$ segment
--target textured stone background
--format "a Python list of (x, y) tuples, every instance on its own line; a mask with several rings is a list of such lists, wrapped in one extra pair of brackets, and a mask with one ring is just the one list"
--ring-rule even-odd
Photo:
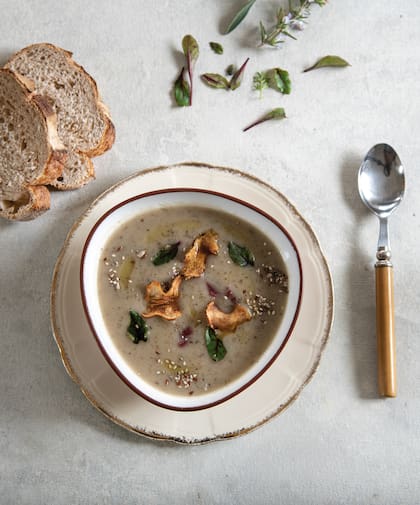
[[(420, 4), (413, 0), (354, 2), (348, 0), (332, 1), (322, 10), (315, 6), (306, 29), (277, 50), (255, 48), (258, 20), (269, 21), (277, 2), (259, 0), (242, 26), (227, 37), (219, 33), (240, 2), (235, 0), (193, 1), (51, 1), (0, 0), (1, 23), (0, 64), (17, 49), (34, 42), (49, 41), (73, 51), (76, 59), (96, 78), (105, 102), (110, 106), (118, 136), (113, 150), (95, 161), (98, 179), (80, 191), (52, 194), (52, 211), (31, 224), (0, 222), (0, 504), (158, 504), (162, 503), (219, 504), (417, 504), (420, 500), (420, 340), (418, 247), (420, 235), (420, 198), (416, 173), (419, 168), (420, 94)], [(54, 263), (71, 224), (101, 192), (122, 178), (150, 166), (191, 160), (235, 167), (263, 179), (284, 193), (298, 208), (318, 234), (333, 274), (336, 298), (335, 324), (318, 372), (293, 406), (265, 426), (242, 438), (204, 446), (187, 447), (144, 440), (111, 423), (90, 405), (64, 371), (49, 325), (49, 290)], [(356, 174), (362, 157), (372, 144), (386, 141), (397, 149), (407, 171), (407, 194), (404, 203), (392, 219), (391, 228), (395, 276), (399, 395), (396, 400), (379, 400), (376, 394), (373, 264), (378, 224), (357, 199)], [(242, 87), (233, 93), (209, 89), (197, 81), (194, 107), (175, 108), (169, 91), (180, 66), (180, 42), (185, 33), (193, 33), (202, 49), (196, 72), (221, 71), (229, 64), (251, 58)], [(284, 97), (268, 89), (261, 101), (250, 87), (252, 73), (275, 66), (289, 69), (293, 82), (293, 94)], [(347, 69), (327, 69), (305, 74), (300, 71), (325, 54), (339, 54), (353, 64)], [(263, 113), (277, 106), (285, 106), (289, 119), (242, 133), (241, 129)], [(223, 42), (225, 55), (215, 56), (206, 45), (212, 40)]]

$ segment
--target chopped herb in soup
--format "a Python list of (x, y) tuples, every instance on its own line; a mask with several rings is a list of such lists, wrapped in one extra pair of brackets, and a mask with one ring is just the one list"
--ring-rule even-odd
[(199, 207), (178, 206), (148, 212), (124, 224), (111, 236), (104, 250), (98, 279), (101, 309), (109, 331), (121, 354), (132, 369), (148, 382), (167, 392), (188, 395), (197, 395), (219, 388), (236, 379), (258, 360), (272, 340), (282, 319), (288, 294), (288, 278), (286, 268), (279, 252), (268, 237), (252, 225), (222, 211)]

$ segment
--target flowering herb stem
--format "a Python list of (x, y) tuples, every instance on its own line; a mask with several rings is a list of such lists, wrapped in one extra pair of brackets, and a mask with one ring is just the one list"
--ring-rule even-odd
[(277, 17), (276, 24), (271, 30), (267, 31), (262, 22), (260, 22), (260, 32), (261, 42), (260, 46), (267, 45), (274, 47), (285, 41), (282, 39), (278, 37), (284, 36), (296, 40), (296, 37), (289, 30), (303, 30), (306, 21), (310, 14), (310, 7), (314, 4), (321, 6), (326, 5), (327, 0), (299, 0), (296, 7), (291, 6), (293, 1), (289, 0), (289, 10), (287, 13), (283, 8), (279, 8), (276, 17)]

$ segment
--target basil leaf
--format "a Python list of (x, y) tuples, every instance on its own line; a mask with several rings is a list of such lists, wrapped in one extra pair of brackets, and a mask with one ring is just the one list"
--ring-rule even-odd
[(167, 263), (176, 257), (177, 253), (178, 253), (178, 249), (180, 242), (172, 244), (168, 244), (159, 250), (158, 252), (152, 259), (153, 265), (158, 266)]
[(178, 106), (186, 106), (190, 105), (190, 87), (184, 76), (185, 74), (185, 68), (183, 67), (179, 76), (174, 84), (174, 97), (176, 102)]
[(266, 75), (268, 79), (270, 87), (284, 94), (290, 94), (291, 90), (291, 82), (288, 71), (280, 68), (273, 68), (266, 72)]
[(215, 88), (224, 89), (228, 90), (229, 88), (229, 83), (225, 77), (219, 74), (210, 73), (206, 73), (206, 74), (201, 75), (202, 80), (209, 86)]
[(315, 64), (308, 68), (303, 71), (303, 72), (307, 72), (316, 69), (326, 67), (343, 67), (350, 66), (350, 65), (347, 61), (342, 58), (338, 56), (330, 55), (329, 55), (322, 58), (315, 63)]
[(220, 44), (216, 42), (210, 42), (209, 44), (211, 49), (217, 54), (220, 55), (224, 54), (223, 53), (223, 46)]
[(228, 34), (234, 30), (244, 19), (247, 15), (249, 11), (254, 4), (256, 0), (250, 0), (237, 12), (229, 24), (226, 30), (225, 34)]
[(212, 360), (217, 362), (223, 359), (226, 355), (227, 351), (221, 339), (218, 338), (215, 331), (209, 326), (206, 328), (205, 337), (206, 347), (209, 355)]
[(127, 329), (128, 336), (134, 344), (138, 344), (141, 340), (142, 341), (146, 342), (148, 339), (147, 335), (148, 329), (147, 325), (142, 317), (134, 310), (129, 310), (130, 318), (130, 323)]
[(228, 244), (228, 249), (229, 255), (233, 262), (242, 267), (249, 266), (247, 265), (254, 266), (255, 262), (255, 258), (253, 254), (247, 247), (238, 245), (234, 242), (230, 241)]

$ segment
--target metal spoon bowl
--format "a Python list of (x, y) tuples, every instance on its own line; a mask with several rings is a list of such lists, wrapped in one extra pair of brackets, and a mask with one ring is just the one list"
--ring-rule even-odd
[(393, 148), (386, 144), (377, 144), (369, 150), (360, 167), (358, 177), (358, 187), (360, 196), (365, 205), (380, 219), (380, 226), (375, 268), (376, 286), (376, 315), (378, 358), (378, 373), (379, 393), (384, 396), (396, 397), (396, 379), (394, 315), (393, 280), (393, 270), (389, 240), (388, 218), (401, 202), (405, 191), (405, 176), (403, 167), (397, 154)]

